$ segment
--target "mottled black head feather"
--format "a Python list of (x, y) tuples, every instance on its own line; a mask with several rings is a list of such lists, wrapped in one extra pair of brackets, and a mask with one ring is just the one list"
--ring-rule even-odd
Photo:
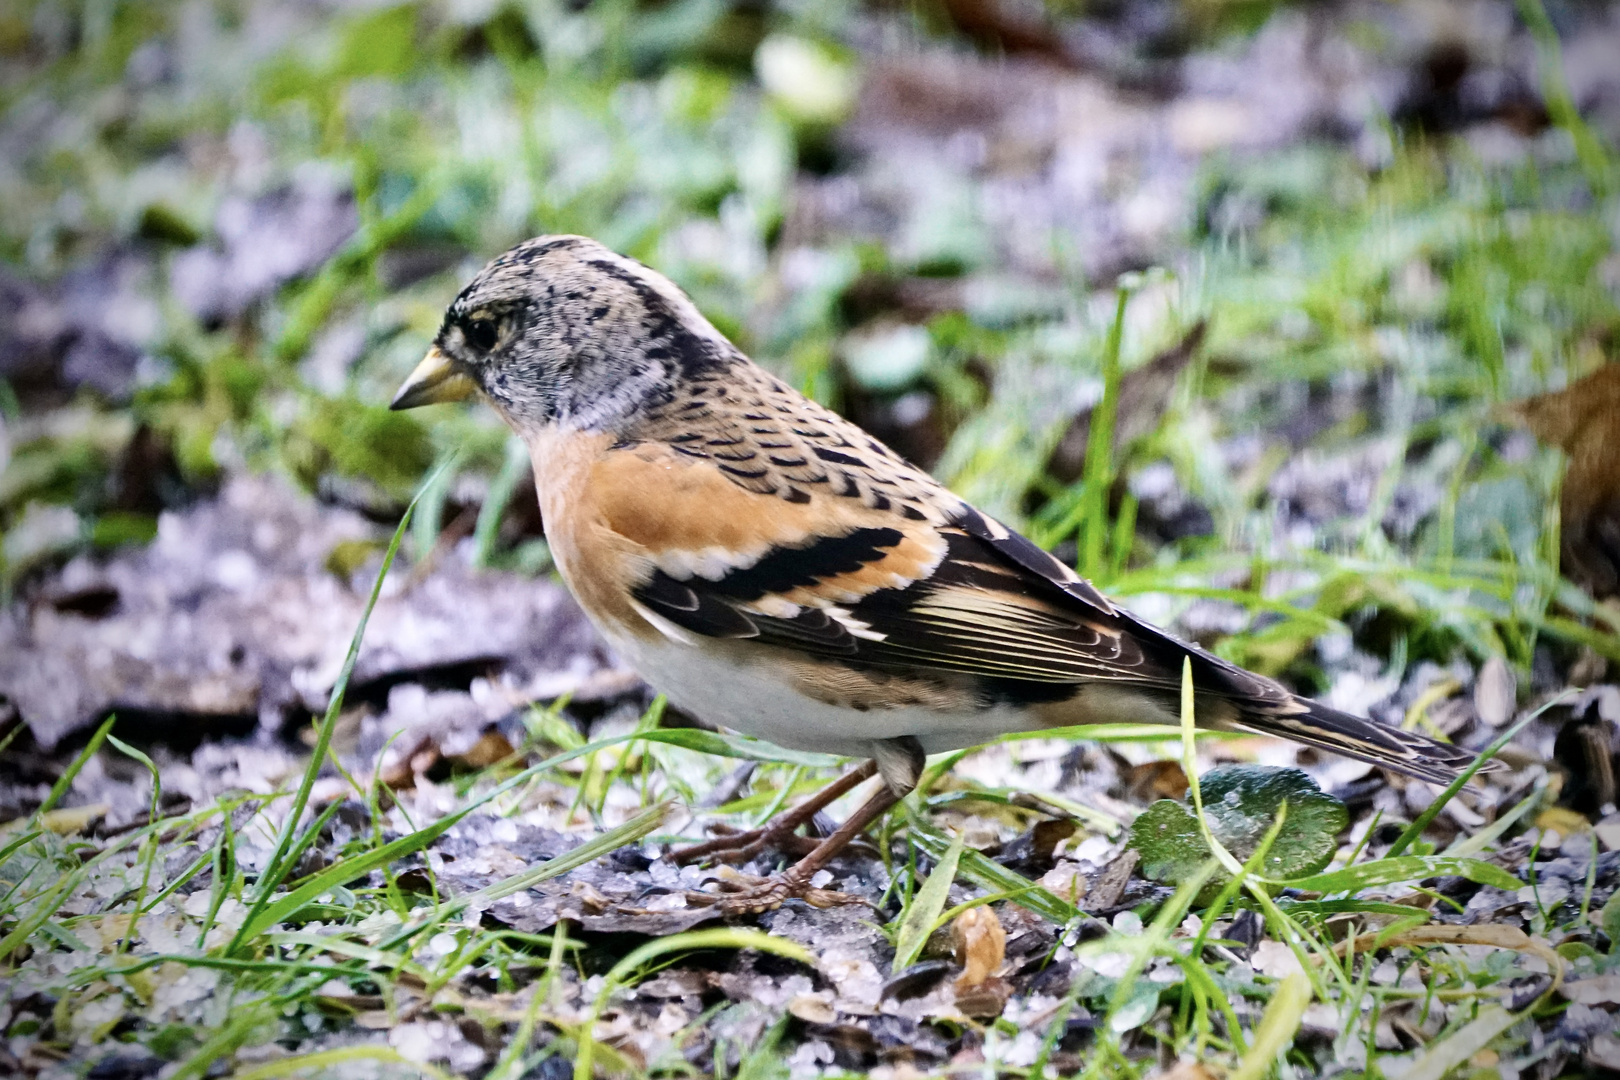
[(519, 245), (489, 263), (450, 305), (435, 344), (459, 369), (466, 372), (517, 431), (530, 434), (554, 423), (574, 428), (612, 431), (644, 405), (668, 399), (677, 381), (736, 364), (741, 355), (665, 277), (582, 236), (539, 237)]

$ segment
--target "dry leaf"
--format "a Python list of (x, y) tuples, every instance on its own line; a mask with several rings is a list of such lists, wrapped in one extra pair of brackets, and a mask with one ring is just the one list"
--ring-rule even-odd
[(465, 751), (451, 756), (452, 761), (467, 767), (475, 769), (485, 768), (512, 756), (515, 752), (509, 741), (498, 731), (492, 729), (483, 732), (475, 743)]
[(1530, 430), (1540, 440), (1564, 450), (1569, 462), (1561, 493), (1561, 550), (1563, 572), (1598, 598), (1620, 594), (1620, 455), (1613, 449), (1620, 444), (1620, 364), (1610, 362), (1561, 391), (1546, 394), (1507, 406), (1508, 416)]
[(998, 917), (991, 907), (984, 905), (963, 911), (952, 923), (952, 938), (956, 961), (965, 970), (956, 982), (958, 992), (983, 984), (1004, 963), (1006, 935)]
[(954, 984), (956, 1008), (965, 1016), (982, 1019), (993, 1018), (1001, 1014), (1012, 991), (1011, 984), (996, 973), (1004, 964), (1006, 935), (998, 916), (990, 906), (980, 906), (966, 910), (953, 921), (951, 929), (956, 961), (965, 969)]
[(956, 992), (954, 1005), (961, 1014), (975, 1019), (986, 1019), (1000, 1016), (1012, 992), (1011, 984), (1005, 978), (993, 977), (981, 985)]
[(1492, 727), (1500, 727), (1513, 717), (1516, 706), (1516, 682), (1513, 672), (1504, 659), (1499, 656), (1492, 656), (1487, 660), (1478, 673), (1474, 689), (1474, 701), (1476, 710), (1482, 721)]
[[(1614, 802), (1620, 789), (1617, 777), (1620, 773), (1620, 728), (1599, 709), (1587, 708), (1581, 711), (1577, 700), (1577, 714), (1561, 725), (1554, 742), (1553, 759), (1565, 775), (1566, 782), (1558, 801), (1578, 815), (1597, 812)], [(1560, 831), (1567, 836), (1585, 825)]]
[(42, 816), (41, 823), (46, 830), (60, 835), (73, 835), (83, 831), (106, 814), (111, 807), (105, 803), (95, 803), (82, 806), (51, 811)]
[(1154, 761), (1131, 767), (1125, 778), (1126, 794), (1132, 801), (1145, 803), (1160, 799), (1181, 799), (1188, 789), (1189, 783), (1181, 764), (1175, 761)]
[(1130, 880), (1131, 875), (1140, 859), (1140, 852), (1133, 848), (1128, 848), (1112, 861), (1100, 874), (1088, 893), (1088, 903), (1092, 911), (1106, 911), (1118, 905)]
[(795, 1017), (808, 1023), (826, 1024), (830, 1025), (836, 1022), (837, 1014), (830, 1002), (823, 997), (815, 994), (798, 994), (788, 1001), (787, 1011)]

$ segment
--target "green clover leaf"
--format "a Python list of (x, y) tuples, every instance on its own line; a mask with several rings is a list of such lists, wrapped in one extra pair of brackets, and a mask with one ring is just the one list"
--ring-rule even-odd
[[(1249, 765), (1216, 768), (1200, 779), (1200, 790), (1212, 834), (1241, 862), (1246, 862), (1254, 853), (1285, 802), (1288, 808), (1284, 826), (1265, 857), (1262, 873), (1271, 880), (1284, 880), (1311, 874), (1328, 865), (1337, 847), (1337, 836), (1348, 824), (1348, 813), (1342, 801), (1321, 791), (1316, 782), (1300, 769)], [(1175, 885), (1195, 874), (1212, 856), (1191, 808), (1173, 800), (1159, 800), (1142, 813), (1132, 825), (1129, 845), (1140, 852), (1142, 875), (1156, 881)], [(1202, 895), (1211, 898), (1228, 878), (1223, 872), (1210, 882)]]

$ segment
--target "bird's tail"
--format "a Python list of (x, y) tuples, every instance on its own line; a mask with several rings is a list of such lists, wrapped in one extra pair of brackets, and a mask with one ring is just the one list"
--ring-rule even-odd
[[(1189, 643), (1177, 643), (1191, 664), (1193, 680), (1200, 691), (1200, 711), (1209, 727), (1246, 730), (1285, 739), (1389, 769), (1422, 780), (1446, 786), (1473, 763), (1475, 752), (1416, 733), (1349, 714), (1293, 693), (1274, 680), (1249, 671)], [(1163, 640), (1164, 634), (1123, 609), (1118, 617)], [(1500, 766), (1487, 762), (1479, 772), (1496, 771)]]
[[(1442, 785), (1450, 784), (1477, 757), (1475, 752), (1413, 732), (1345, 713), (1309, 699), (1294, 697), (1295, 708), (1245, 710), (1229, 725), (1262, 734), (1275, 736), (1396, 771), (1415, 778)], [(1480, 771), (1492, 771), (1500, 766), (1488, 762)]]

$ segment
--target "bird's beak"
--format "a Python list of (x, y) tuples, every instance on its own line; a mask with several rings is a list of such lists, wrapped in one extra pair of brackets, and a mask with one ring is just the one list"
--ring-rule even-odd
[(399, 388), (390, 405), (391, 410), (404, 410), (428, 404), (452, 402), (464, 400), (476, 390), (475, 380), (434, 345)]

